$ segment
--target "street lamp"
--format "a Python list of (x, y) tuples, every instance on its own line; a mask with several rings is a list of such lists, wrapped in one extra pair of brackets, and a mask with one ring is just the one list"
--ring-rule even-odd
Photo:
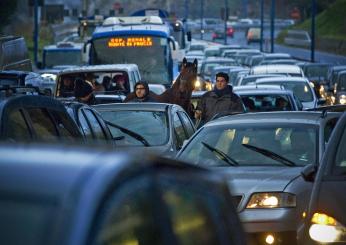
[(311, 62), (314, 62), (315, 60), (315, 24), (316, 6), (316, 0), (312, 0), (311, 7), (312, 7), (311, 16)]
[(203, 19), (204, 11), (203, 13), (204, 5), (204, 0), (201, 0), (201, 11), (200, 9), (201, 13), (201, 23), (200, 27), (201, 29), (200, 33), (200, 37), (203, 41), (203, 34), (204, 30), (203, 27), (204, 29), (203, 24)]
[(227, 28), (228, 12), (228, 3), (227, 1), (229, 0), (225, 0), (225, 4), (224, 19), (224, 43), (226, 46), (227, 42)]
[(274, 53), (274, 39), (275, 23), (275, 0), (272, 0), (271, 5), (271, 53)]
[(264, 0), (261, 0), (261, 5), (260, 10), (261, 8), (260, 12), (261, 10), (261, 18), (260, 33), (260, 51), (263, 52), (263, 39), (264, 23)]
[(34, 35), (33, 39), (34, 43), (34, 62), (36, 66), (38, 62), (38, 38), (39, 32), (38, 27), (39, 29), (38, 20), (38, 0), (34, 0)]

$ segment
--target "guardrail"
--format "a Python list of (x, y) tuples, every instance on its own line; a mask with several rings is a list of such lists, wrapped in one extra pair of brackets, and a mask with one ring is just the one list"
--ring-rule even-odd
[(284, 39), (284, 43), (288, 45), (298, 46), (305, 47), (309, 47), (311, 44), (311, 39), (308, 33), (308, 32), (300, 30), (289, 30), (286, 37)]

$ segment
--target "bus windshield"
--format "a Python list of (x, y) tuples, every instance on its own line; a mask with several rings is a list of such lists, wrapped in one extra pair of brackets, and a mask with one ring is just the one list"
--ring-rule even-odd
[(150, 83), (163, 84), (170, 84), (171, 82), (168, 66), (169, 66), (168, 42), (166, 38), (149, 36), (132, 36), (120, 37), (111, 37), (95, 39), (93, 42), (94, 47), (91, 62), (94, 64), (114, 64), (133, 63), (138, 65), (142, 78)]
[(45, 65), (44, 63), (45, 68), (53, 68), (54, 66), (67, 65), (81, 65), (83, 64), (82, 55), (82, 51), (80, 50), (61, 50), (59, 51), (55, 50), (53, 51), (45, 51), (44, 56), (45, 54)]

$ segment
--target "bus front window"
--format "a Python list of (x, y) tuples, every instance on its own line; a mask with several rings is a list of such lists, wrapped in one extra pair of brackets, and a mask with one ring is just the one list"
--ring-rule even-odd
[(92, 58), (92, 64), (119, 64), (130, 63), (137, 64), (142, 77), (142, 78), (150, 83), (165, 84), (171, 83), (171, 80), (169, 72), (169, 63), (167, 57), (170, 54), (167, 49), (169, 48), (167, 39), (162, 37), (142, 36), (132, 36), (120, 37), (109, 37), (96, 39), (93, 41), (94, 47)]

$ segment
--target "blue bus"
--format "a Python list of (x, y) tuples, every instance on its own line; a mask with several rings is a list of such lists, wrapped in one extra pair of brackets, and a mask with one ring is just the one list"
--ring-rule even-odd
[(142, 79), (154, 84), (162, 84), (167, 87), (171, 86), (174, 76), (178, 69), (172, 57), (172, 53), (175, 48), (175, 42), (170, 33), (170, 27), (164, 23), (160, 17), (156, 16), (136, 16), (132, 17), (111, 17), (106, 19), (102, 26), (96, 28), (92, 36), (89, 57), (89, 63), (93, 65), (102, 64), (109, 64), (132, 63), (137, 64), (141, 74)]

